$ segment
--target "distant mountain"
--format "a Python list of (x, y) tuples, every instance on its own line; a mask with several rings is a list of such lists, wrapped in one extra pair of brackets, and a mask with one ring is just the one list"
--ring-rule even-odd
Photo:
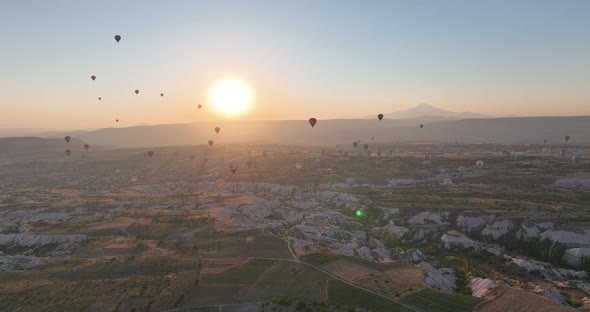
[[(381, 122), (376, 119), (319, 120), (315, 127), (311, 128), (306, 120), (274, 121), (235, 121), (231, 122), (175, 124), (151, 126), (140, 126), (125, 128), (110, 128), (93, 131), (83, 131), (67, 133), (76, 139), (95, 145), (118, 147), (147, 147), (197, 145), (206, 145), (208, 140), (215, 140), (214, 148), (220, 145), (242, 143), (278, 144), (293, 145), (315, 145), (334, 146), (338, 144), (348, 144), (357, 139), (371, 143), (374, 136), (376, 142), (426, 141), (433, 142), (452, 142), (459, 141), (468, 143), (493, 142), (507, 144), (542, 144), (544, 139), (548, 139), (550, 144), (562, 144), (564, 135), (571, 135), (570, 145), (590, 144), (590, 116), (573, 116), (571, 117), (532, 117), (471, 119), (436, 121), (427, 121), (423, 118), (399, 119), (385, 119)], [(62, 149), (66, 146), (61, 138), (66, 133), (56, 136), (60, 139), (58, 147)], [(213, 129), (218, 126), (222, 129), (218, 135)], [(418, 124), (424, 124), (424, 129), (419, 128)]]
[(65, 150), (69, 149), (73, 151), (82, 151), (84, 142), (78, 139), (73, 138), (69, 143), (65, 142), (63, 138), (18, 137), (6, 137), (4, 138), (0, 138), (0, 157), (18, 157), (53, 154), (63, 156)]
[(417, 106), (406, 110), (390, 113), (384, 114), (384, 118), (391, 119), (398, 119), (413, 118), (428, 117), (432, 120), (436, 117), (441, 120), (448, 119), (460, 119), (483, 118), (487, 118), (491, 116), (482, 115), (470, 112), (465, 112), (459, 113), (437, 108), (431, 105), (425, 104), (421, 104)]

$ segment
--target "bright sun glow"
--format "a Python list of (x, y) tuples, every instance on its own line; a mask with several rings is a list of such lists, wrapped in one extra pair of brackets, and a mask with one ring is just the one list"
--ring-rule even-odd
[(215, 107), (218, 110), (228, 114), (235, 114), (240, 113), (248, 109), (253, 97), (252, 92), (246, 83), (240, 80), (231, 78), (232, 79), (224, 79), (216, 82), (212, 87), (209, 94), (209, 98), (211, 102)]

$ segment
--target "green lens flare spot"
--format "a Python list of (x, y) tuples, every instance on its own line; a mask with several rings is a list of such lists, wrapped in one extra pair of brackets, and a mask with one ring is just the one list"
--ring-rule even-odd
[(357, 216), (362, 216), (362, 211), (361, 210), (357, 210), (356, 213)]

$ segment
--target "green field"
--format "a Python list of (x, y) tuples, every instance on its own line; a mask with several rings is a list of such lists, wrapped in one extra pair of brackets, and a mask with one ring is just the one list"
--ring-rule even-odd
[(331, 303), (337, 303), (345, 305), (356, 306), (375, 311), (389, 312), (398, 311), (411, 311), (400, 304), (363, 290), (349, 285), (337, 280), (328, 280), (328, 301)]
[(277, 263), (260, 277), (252, 289), (247, 296), (248, 299), (266, 299), (276, 297), (284, 297), (314, 300), (321, 300), (325, 298), (325, 286), (328, 276), (320, 271), (305, 265), (291, 262), (282, 261)]
[(222, 273), (205, 273), (201, 275), (201, 282), (209, 284), (254, 284), (258, 278), (275, 263), (275, 261), (269, 260), (252, 260), (238, 267), (231, 268)]
[(466, 311), (464, 312), (472, 311), (477, 304), (484, 300), (461, 294), (450, 294), (431, 289), (423, 289), (402, 299), (403, 303), (413, 306), (424, 311), (459, 312)]

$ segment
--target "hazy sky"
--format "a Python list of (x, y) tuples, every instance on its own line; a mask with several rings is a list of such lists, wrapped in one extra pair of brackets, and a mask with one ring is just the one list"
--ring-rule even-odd
[[(269, 1), (55, 1), (0, 0), (0, 128), (48, 128), (73, 129), (226, 119), (195, 108), (198, 103), (206, 104), (207, 90), (216, 79), (232, 76), (247, 82), (255, 92), (254, 108), (240, 119), (306, 119), (313, 116), (321, 119), (358, 117), (401, 110), (423, 103), (455, 111), (470, 111), (493, 115), (590, 115), (590, 1), (502, 1), (418, 1), (273, 0)], [(116, 33), (124, 37), (118, 45), (113, 38)], [(90, 79), (91, 74), (98, 77), (94, 83)], [(132, 92), (140, 89), (139, 97)]]

